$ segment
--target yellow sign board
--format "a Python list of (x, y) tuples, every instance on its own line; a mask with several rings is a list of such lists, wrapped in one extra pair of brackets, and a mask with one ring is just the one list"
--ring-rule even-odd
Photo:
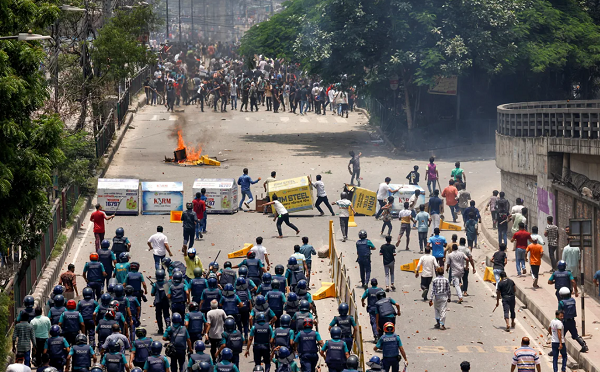
[(361, 215), (371, 216), (375, 215), (377, 206), (377, 199), (376, 192), (362, 188), (348, 185), (347, 188), (349, 191), (353, 192), (352, 201), (353, 207), (357, 214), (363, 214)]
[(312, 187), (309, 182), (307, 176), (290, 179), (273, 181), (269, 182), (269, 191), (268, 193), (271, 200), (274, 193), (276, 194), (280, 202), (282, 203), (289, 213), (291, 213), (313, 209)]

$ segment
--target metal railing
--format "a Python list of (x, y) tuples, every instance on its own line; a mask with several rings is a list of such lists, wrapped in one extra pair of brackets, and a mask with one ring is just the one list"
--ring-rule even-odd
[(130, 105), (131, 99), (135, 97), (143, 88), (145, 79), (151, 75), (151, 70), (148, 65), (142, 69), (131, 79), (126, 83), (126, 88), (122, 95), (117, 103), (116, 109), (118, 128), (119, 130), (124, 121)]
[(352, 351), (358, 356), (361, 368), (360, 370), (365, 370), (365, 352), (363, 343), (362, 328), (359, 317), (359, 311), (356, 300), (355, 290), (351, 286), (350, 279), (347, 274), (346, 266), (342, 262), (342, 257), (337, 252), (335, 245), (335, 234), (332, 219), (329, 222), (329, 255), (331, 266), (331, 276), (335, 286), (336, 292), (336, 296), (338, 303), (346, 302), (349, 307), (349, 315), (354, 317), (358, 330), (355, 337)]
[(600, 139), (600, 100), (592, 100), (588, 101), (558, 101), (536, 102), (513, 103), (497, 106), (497, 130), (499, 134), (516, 137), (551, 137), (585, 139)]
[(115, 121), (115, 117), (114, 110), (111, 110), (108, 115), (103, 124), (103, 125), (96, 135), (95, 141), (96, 143), (96, 157), (101, 158), (108, 148), (112, 140), (114, 134), (116, 130)]

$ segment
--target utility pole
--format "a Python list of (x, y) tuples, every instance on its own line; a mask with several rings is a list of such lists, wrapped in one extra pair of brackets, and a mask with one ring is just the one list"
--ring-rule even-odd
[(165, 42), (168, 38), (169, 40), (169, 4), (168, 0), (166, 0), (166, 29)]
[(181, 23), (181, 0), (179, 0), (178, 3), (178, 10), (179, 28), (179, 41), (182, 42), (182, 38)]
[(193, 42), (195, 38), (194, 29), (194, 15), (193, 0), (190, 0), (191, 8), (191, 41)]

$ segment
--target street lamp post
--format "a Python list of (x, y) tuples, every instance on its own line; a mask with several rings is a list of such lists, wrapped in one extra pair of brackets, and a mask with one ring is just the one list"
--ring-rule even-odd
[(190, 0), (191, 10), (191, 29), (192, 43), (194, 39), (194, 15), (193, 0)]
[(582, 332), (582, 336), (585, 336), (585, 290), (583, 252), (584, 248), (592, 248), (592, 219), (569, 219), (569, 234), (570, 238), (569, 245), (573, 247), (580, 247), (580, 260), (579, 260), (581, 284), (581, 312)]
[(181, 23), (181, 0), (178, 0), (178, 11), (179, 29), (179, 42), (182, 42), (182, 38)]
[(165, 41), (169, 39), (169, 4), (168, 0), (166, 0), (166, 30)]

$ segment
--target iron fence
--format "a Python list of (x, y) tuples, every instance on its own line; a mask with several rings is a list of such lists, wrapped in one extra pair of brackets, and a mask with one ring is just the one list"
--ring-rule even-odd
[(124, 92), (117, 103), (116, 112), (117, 110), (117, 117), (118, 129), (120, 129), (124, 121), (130, 105), (132, 99), (142, 90), (144, 86), (144, 82), (146, 78), (150, 77), (151, 73), (151, 69), (147, 66), (142, 69), (131, 79), (126, 83), (126, 88)]
[(365, 371), (365, 353), (363, 341), (362, 328), (359, 317), (359, 312), (356, 300), (356, 294), (354, 289), (351, 289), (351, 281), (347, 274), (346, 266), (343, 264), (341, 255), (338, 254), (335, 245), (335, 234), (332, 220), (330, 220), (329, 227), (329, 255), (331, 266), (331, 276), (335, 286), (336, 292), (336, 296), (338, 303), (346, 302), (349, 307), (349, 315), (353, 316), (356, 322), (357, 328), (352, 351), (358, 356), (361, 368)]
[(96, 145), (96, 157), (101, 158), (108, 148), (112, 139), (116, 129), (115, 124), (115, 119), (114, 110), (111, 110), (108, 115), (103, 124), (103, 125), (96, 135), (95, 139)]

